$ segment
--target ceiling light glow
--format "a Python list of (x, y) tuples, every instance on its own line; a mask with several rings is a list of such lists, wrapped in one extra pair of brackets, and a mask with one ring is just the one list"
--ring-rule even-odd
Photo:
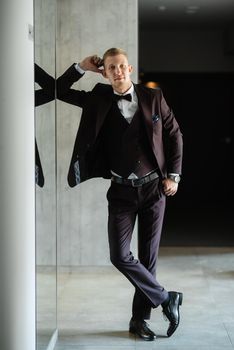
[(166, 6), (162, 5), (160, 5), (159, 7), (158, 5), (158, 10), (161, 11), (165, 11), (166, 10)]
[(192, 6), (187, 6), (186, 11), (187, 14), (192, 14), (196, 13), (199, 9), (199, 6), (194, 6), (190, 5)]

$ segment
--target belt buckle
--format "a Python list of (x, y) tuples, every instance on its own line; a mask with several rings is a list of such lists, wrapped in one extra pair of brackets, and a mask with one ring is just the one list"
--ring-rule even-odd
[(131, 179), (131, 183), (132, 187), (138, 187), (136, 186), (134, 180), (135, 182), (135, 179)]
[[(139, 187), (143, 185), (144, 183), (145, 182), (140, 179), (131, 179), (131, 183), (132, 187)], [(138, 181), (138, 185), (137, 183)]]

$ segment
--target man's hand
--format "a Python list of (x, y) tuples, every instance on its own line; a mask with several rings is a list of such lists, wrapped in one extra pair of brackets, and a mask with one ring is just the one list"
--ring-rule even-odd
[(178, 183), (175, 182), (171, 179), (167, 178), (162, 181), (163, 189), (164, 192), (166, 196), (172, 196), (176, 194), (178, 187)]
[(103, 65), (103, 61), (102, 58), (101, 58), (96, 55), (92, 55), (87, 57), (79, 63), (80, 68), (86, 71), (92, 71), (97, 73), (101, 73), (102, 75), (103, 69), (98, 69)]

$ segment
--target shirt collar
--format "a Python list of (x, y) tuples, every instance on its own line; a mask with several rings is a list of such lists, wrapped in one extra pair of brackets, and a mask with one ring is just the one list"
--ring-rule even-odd
[(118, 91), (113, 90), (114, 94), (120, 95), (124, 95), (129, 94), (133, 95), (134, 89), (133, 83), (130, 88), (124, 93), (123, 94), (116, 92)]

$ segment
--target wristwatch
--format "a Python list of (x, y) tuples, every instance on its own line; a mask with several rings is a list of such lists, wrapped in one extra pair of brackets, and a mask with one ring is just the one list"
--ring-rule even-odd
[(177, 175), (169, 174), (168, 177), (170, 179), (177, 183), (179, 183), (181, 179), (180, 175), (175, 174)]

